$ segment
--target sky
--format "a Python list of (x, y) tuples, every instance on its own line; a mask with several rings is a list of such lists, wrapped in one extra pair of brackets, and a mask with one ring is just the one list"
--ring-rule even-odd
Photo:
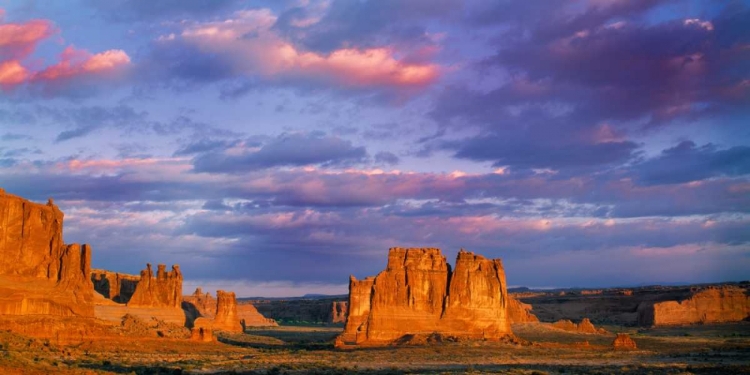
[(92, 244), (94, 267), (136, 274), (148, 263), (180, 264), (188, 293), (195, 287), (235, 290), (241, 297), (347, 293), (349, 274), (361, 278), (384, 270), (389, 247), (439, 247), (452, 264), (460, 247), (504, 262), (508, 285), (535, 287), (596, 287), (750, 280), (750, 1), (561, 0), (549, 1), (409, 0), (109, 0), (0, 0), (0, 189), (41, 203), (52, 197), (65, 213), (64, 240)]

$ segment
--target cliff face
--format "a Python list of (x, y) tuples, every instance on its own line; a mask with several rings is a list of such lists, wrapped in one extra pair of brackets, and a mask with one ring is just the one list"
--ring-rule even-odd
[(741, 288), (733, 286), (725, 286), (723, 287), (712, 287), (696, 292), (689, 298), (683, 301), (668, 301), (650, 304), (642, 304), (638, 309), (638, 323), (646, 326), (697, 324), (698, 323), (716, 323), (740, 321), (750, 317), (750, 298), (747, 291)]
[(213, 323), (213, 327), (215, 330), (219, 330), (231, 332), (244, 332), (238, 314), (235, 293), (218, 290), (217, 295), (216, 314)]
[(516, 299), (511, 295), (508, 299), (508, 313), (511, 323), (526, 323), (539, 322), (539, 319), (531, 312), (532, 308), (532, 305), (521, 302)]
[(465, 251), (459, 252), (456, 264), (456, 270), (452, 272), (440, 250), (432, 248), (418, 249), (392, 248), (389, 253), (387, 268), (376, 277), (359, 281), (352, 277), (350, 281), (349, 309), (346, 327), (339, 339), (339, 343), (375, 344), (392, 342), (408, 335), (429, 335), (435, 333), (451, 336), (475, 339), (499, 339), (511, 333), (508, 311), (508, 298), (503, 267), (500, 260), (489, 260)]
[(193, 294), (188, 296), (183, 297), (182, 307), (186, 312), (191, 320), (197, 319), (199, 317), (203, 317), (208, 319), (212, 319), (215, 317), (217, 304), (216, 299), (212, 297), (210, 293), (203, 293), (202, 288), (197, 288)]
[(147, 263), (147, 268), (141, 271), (140, 278), (133, 294), (128, 303), (128, 306), (137, 307), (163, 307), (180, 308), (182, 301), (182, 288), (183, 278), (178, 265), (173, 265), (170, 272), (166, 272), (166, 266), (162, 264), (158, 265), (156, 277), (154, 277), (152, 270), (151, 265)]
[(255, 306), (249, 303), (241, 303), (237, 305), (237, 311), (240, 322), (243, 327), (263, 327), (278, 326), (277, 322), (273, 319), (267, 318), (260, 313), (255, 307)]
[(8, 315), (32, 315), (93, 316), (93, 285), (89, 278), (91, 267), (91, 248), (87, 245), (65, 245), (62, 236), (64, 215), (50, 199), (46, 205), (37, 204), (16, 196), (7, 194), (0, 188), (0, 296), (0, 313)]
[(140, 279), (139, 276), (125, 274), (103, 270), (92, 270), (91, 277), (95, 291), (107, 298), (118, 303), (128, 303), (132, 296)]

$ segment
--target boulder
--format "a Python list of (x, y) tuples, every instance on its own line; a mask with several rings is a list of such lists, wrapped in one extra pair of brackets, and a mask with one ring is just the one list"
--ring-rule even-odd
[(191, 340), (199, 342), (211, 342), (215, 341), (213, 334), (212, 325), (210, 320), (205, 318), (197, 318), (194, 322), (191, 331)]
[(216, 313), (213, 323), (213, 329), (228, 332), (243, 332), (243, 330), (238, 313), (235, 293), (218, 290), (217, 295)]
[(612, 345), (615, 350), (633, 350), (637, 348), (635, 341), (627, 334), (622, 333), (618, 333)]
[(359, 281), (355, 277), (350, 277), (350, 292), (346, 328), (337, 341), (340, 345), (353, 344), (380, 345), (396, 342), (403, 337), (427, 337), (431, 335), (461, 339), (477, 339), (498, 340), (511, 334), (508, 308), (509, 300), (503, 267), (500, 259), (492, 260), (461, 250), (456, 261), (456, 268), (453, 272), (438, 248), (392, 248), (389, 252), (387, 268), (375, 277)]
[(147, 264), (147, 268), (141, 271), (139, 280), (133, 294), (128, 302), (128, 306), (137, 307), (162, 307), (181, 308), (182, 298), (182, 289), (183, 277), (178, 265), (173, 265), (171, 271), (167, 272), (165, 264), (159, 264), (155, 278), (153, 274), (151, 264)]
[(741, 321), (750, 317), (750, 297), (745, 289), (734, 286), (724, 286), (720, 287), (709, 287), (705, 289), (693, 292), (690, 297), (682, 301), (668, 301), (653, 303), (642, 303), (638, 308), (638, 321), (640, 325), (649, 326), (679, 325), (730, 322)]

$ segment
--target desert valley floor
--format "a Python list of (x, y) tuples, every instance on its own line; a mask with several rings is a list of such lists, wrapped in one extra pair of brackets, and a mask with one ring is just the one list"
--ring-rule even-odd
[(750, 373), (750, 321), (730, 324), (645, 329), (605, 326), (607, 330), (630, 333), (639, 349), (630, 351), (616, 351), (612, 349), (613, 334), (585, 334), (560, 331), (539, 323), (516, 324), (513, 328), (519, 342), (432, 342), (427, 345), (404, 345), (374, 348), (334, 349), (333, 340), (341, 331), (340, 327), (286, 326), (263, 329), (253, 329), (241, 334), (222, 335), (215, 343), (197, 343), (179, 339), (122, 337), (87, 341), (73, 346), (60, 346), (6, 332), (1, 333), (0, 368), (4, 374), (302, 374), (310, 373), (323, 374), (448, 374), (459, 373), (550, 374), (683, 374)]

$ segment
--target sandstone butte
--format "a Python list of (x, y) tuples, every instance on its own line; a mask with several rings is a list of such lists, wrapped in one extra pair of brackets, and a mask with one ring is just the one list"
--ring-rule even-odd
[(92, 272), (92, 280), (95, 291), (104, 297), (118, 303), (126, 303), (130, 300), (140, 279), (138, 276), (120, 273), (104, 270), (94, 269)]
[(688, 298), (682, 301), (669, 301), (654, 303), (643, 303), (638, 308), (638, 321), (640, 325), (651, 326), (697, 324), (741, 321), (750, 317), (750, 297), (747, 290), (734, 286), (724, 286), (720, 287), (709, 287), (694, 293)]
[(635, 341), (627, 334), (622, 333), (618, 333), (612, 345), (615, 350), (633, 350), (637, 348)]
[(388, 344), (407, 337), (437, 335), (464, 339), (498, 340), (512, 335), (508, 310), (509, 299), (503, 266), (499, 259), (490, 260), (462, 249), (458, 254), (454, 271), (437, 248), (392, 248), (389, 252), (387, 268), (375, 277), (369, 277), (361, 281), (351, 276), (348, 318), (344, 332), (335, 340), (338, 346), (355, 344), (362, 345), (379, 345)]
[(140, 279), (136, 286), (135, 290), (128, 303), (128, 306), (139, 307), (158, 307), (181, 308), (182, 298), (182, 289), (183, 277), (178, 265), (173, 265), (171, 271), (167, 272), (165, 265), (159, 263), (155, 278), (152, 269), (151, 264), (147, 264), (147, 268), (140, 273)]
[[(203, 293), (202, 288), (197, 288), (193, 294), (188, 296), (184, 296), (182, 306), (185, 311), (189, 321), (202, 317), (212, 321), (217, 316), (218, 304), (217, 299), (213, 298), (210, 293)], [(237, 317), (241, 327), (261, 327), (278, 326), (277, 321), (265, 317), (250, 303), (235, 303), (237, 312)]]
[(217, 304), (215, 317), (212, 324), (214, 330), (220, 330), (230, 332), (242, 332), (243, 330), (238, 314), (235, 293), (218, 290), (217, 293)]
[(200, 317), (195, 319), (191, 331), (191, 340), (195, 341), (204, 342), (211, 342), (215, 340), (212, 329), (212, 325), (210, 320), (205, 318)]
[(508, 301), (508, 312), (511, 323), (534, 323), (539, 322), (538, 318), (531, 312), (532, 308), (532, 305), (521, 302), (516, 299), (510, 294)]

